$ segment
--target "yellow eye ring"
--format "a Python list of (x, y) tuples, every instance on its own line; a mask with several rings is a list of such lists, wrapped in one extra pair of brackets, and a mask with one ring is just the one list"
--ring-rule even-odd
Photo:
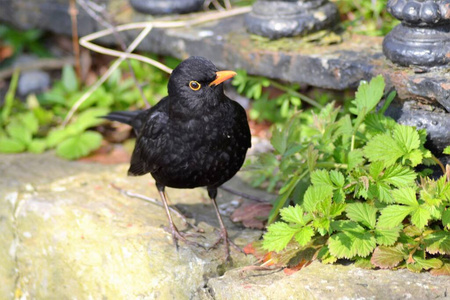
[(201, 84), (196, 81), (190, 81), (189, 86), (192, 90), (197, 91), (201, 88)]

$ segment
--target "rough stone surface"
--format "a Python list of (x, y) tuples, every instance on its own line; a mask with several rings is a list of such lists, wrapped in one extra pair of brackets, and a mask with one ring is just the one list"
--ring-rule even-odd
[[(234, 265), (223, 264), (223, 248), (207, 251), (181, 244), (178, 252), (174, 249), (170, 234), (163, 229), (167, 222), (163, 209), (145, 201), (124, 196), (111, 187), (110, 182), (123, 188), (152, 197), (157, 196), (153, 181), (148, 177), (126, 177), (126, 165), (107, 166), (63, 161), (48, 153), (42, 155), (0, 155), (0, 256), (0, 299), (135, 299), (445, 299), (450, 288), (448, 277), (433, 277), (427, 273), (417, 274), (406, 271), (371, 271), (359, 269), (353, 266), (313, 264), (290, 276), (279, 270), (265, 271), (248, 271), (244, 267), (255, 263), (255, 259), (232, 251)], [(199, 242), (209, 246), (218, 236), (213, 230), (218, 224), (205, 191), (201, 189), (187, 190), (168, 189), (169, 198), (205, 231), (203, 239), (195, 238)], [(225, 221), (233, 240), (241, 247), (260, 237), (261, 231), (247, 230), (233, 223), (226, 216)], [(220, 207), (226, 211), (239, 199), (220, 190), (218, 202)], [(237, 178), (230, 183), (237, 190), (265, 197), (261, 192), (250, 190)], [(180, 220), (175, 219), (178, 226), (183, 227)]]
[(246, 271), (241, 268), (229, 271), (224, 276), (210, 279), (208, 283), (210, 293), (214, 299), (222, 300), (259, 299), (385, 299), (448, 299), (448, 291), (450, 287), (450, 282), (447, 277), (434, 277), (429, 274), (418, 274), (403, 270), (394, 272), (385, 270), (371, 271), (356, 268), (352, 266), (334, 265), (323, 265), (319, 263), (312, 263), (311, 265), (289, 276), (282, 271)]

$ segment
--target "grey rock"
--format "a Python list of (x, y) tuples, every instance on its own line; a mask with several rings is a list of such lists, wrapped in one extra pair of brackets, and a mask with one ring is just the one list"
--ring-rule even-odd
[(51, 81), (50, 76), (47, 72), (37, 70), (33, 71), (28, 71), (21, 73), (18, 83), (18, 92), (21, 96), (25, 96), (31, 93), (37, 93), (42, 92), (49, 88)]

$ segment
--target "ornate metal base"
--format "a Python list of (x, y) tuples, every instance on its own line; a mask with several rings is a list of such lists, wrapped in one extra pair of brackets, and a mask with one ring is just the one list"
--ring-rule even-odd
[(383, 42), (383, 52), (390, 60), (400, 65), (405, 66), (415, 65), (429, 67), (450, 64), (450, 25), (445, 25), (438, 27), (429, 28), (425, 27), (410, 27), (403, 24), (399, 24), (386, 36)]
[(245, 19), (246, 26), (249, 32), (273, 39), (298, 35), (303, 35), (329, 27), (337, 23), (339, 19), (339, 15), (336, 5), (325, 0), (301, 0), (299, 1), (257, 1), (253, 6), (252, 12), (247, 15)]
[(417, 65), (423, 67), (431, 67), (445, 65), (450, 63), (450, 0), (389, 0), (387, 7), (388, 11), (396, 18), (403, 22), (394, 28), (385, 38), (383, 44), (383, 52), (393, 62), (403, 66)]
[(201, 10), (203, 5), (204, 0), (130, 0), (131, 6), (137, 11), (147, 14), (157, 15), (170, 14), (179, 14), (188, 13)]

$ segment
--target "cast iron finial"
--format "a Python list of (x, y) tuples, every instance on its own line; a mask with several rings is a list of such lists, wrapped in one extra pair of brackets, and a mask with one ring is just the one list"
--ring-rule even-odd
[(395, 27), (385, 38), (383, 42), (383, 52), (390, 60), (402, 66), (409, 66), (432, 67), (446, 65), (450, 63), (450, 0), (389, 0), (387, 6), (388, 12), (401, 21), (402, 23)]

